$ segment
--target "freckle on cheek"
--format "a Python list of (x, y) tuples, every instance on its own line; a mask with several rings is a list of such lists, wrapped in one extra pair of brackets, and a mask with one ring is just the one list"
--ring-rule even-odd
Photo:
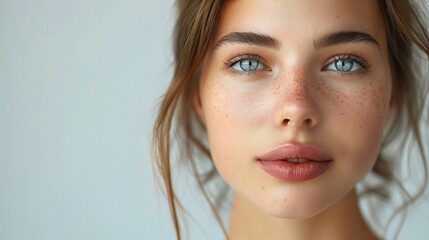
[[(224, 124), (222, 121), (218, 121), (224, 119), (228, 119), (229, 117), (227, 112), (221, 115), (219, 114), (222, 112), (226, 112), (224, 111), (228, 109), (227, 107), (225, 95), (225, 85), (222, 83), (214, 84), (216, 83), (208, 83), (205, 87), (205, 91), (207, 94), (207, 109), (209, 116), (207, 117), (212, 117), (216, 124), (220, 127)], [(213, 118), (215, 115), (216, 119)]]

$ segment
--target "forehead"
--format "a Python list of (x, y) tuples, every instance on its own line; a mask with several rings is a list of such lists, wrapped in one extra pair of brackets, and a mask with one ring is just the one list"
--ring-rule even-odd
[(381, 42), (385, 43), (385, 29), (382, 16), (378, 5), (378, 1), (374, 0), (362, 0), (358, 1), (352, 0), (302, 0), (298, 1), (294, 0), (235, 0), (227, 2), (222, 12), (216, 35), (217, 39), (230, 32), (239, 31), (250, 31), (267, 33), (283, 41), (293, 37), (297, 39), (306, 38), (312, 38), (317, 35), (335, 31), (360, 31), (367, 32), (374, 36)]

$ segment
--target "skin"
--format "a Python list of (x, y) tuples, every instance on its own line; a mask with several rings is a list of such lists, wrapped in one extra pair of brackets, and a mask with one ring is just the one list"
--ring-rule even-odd
[[(393, 107), (391, 94), (392, 82), (389, 65), (385, 29), (376, 1), (366, 0), (358, 2), (350, 0), (309, 0), (293, 1), (240, 0), (228, 2), (223, 12), (212, 45), (206, 56), (202, 69), (199, 89), (194, 98), (194, 105), (207, 130), (211, 153), (217, 170), (234, 191), (234, 195), (229, 238), (234, 239), (376, 239), (360, 215), (354, 188), (373, 167), (380, 148), (383, 131)], [(276, 179), (257, 166), (257, 157), (285, 143), (307, 143), (318, 147), (332, 157), (331, 168), (313, 180), (293, 182)], [(365, 42), (348, 42), (315, 49), (314, 41), (330, 33), (339, 31), (358, 31), (368, 33), (378, 42), (379, 46)], [(281, 46), (277, 48), (243, 43), (226, 43), (216, 46), (217, 41), (231, 32), (250, 32), (264, 34), (276, 39)], [(356, 55), (370, 66), (347, 72), (338, 71), (332, 63), (336, 57), (351, 54)], [(237, 57), (243, 56), (248, 59), (260, 59), (259, 68), (252, 72), (242, 72)]]

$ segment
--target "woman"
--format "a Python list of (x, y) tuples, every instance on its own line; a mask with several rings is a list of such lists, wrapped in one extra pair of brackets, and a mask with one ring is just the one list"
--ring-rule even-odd
[[(397, 183), (399, 191), (402, 185), (391, 167), (392, 159), (383, 158), (381, 152), (395, 139), (407, 139), (407, 133), (418, 143), (421, 163), (426, 171), (426, 158), (419, 125), (421, 120), (428, 79), (427, 73), (417, 78), (413, 70), (416, 65), (411, 52), (415, 46), (427, 57), (429, 53), (429, 38), (416, 4), (410, 1), (366, 0), (361, 2), (337, 0), (274, 1), (252, 0), (222, 1), (178, 1), (179, 15), (176, 26), (175, 45), (175, 74), (163, 100), (154, 130), (154, 147), (159, 170), (164, 181), (178, 240), (182, 236), (176, 207), (180, 205), (171, 180), (170, 155), (172, 133), (179, 132), (178, 141), (186, 156), (181, 160), (190, 162), (203, 193), (207, 196), (203, 182), (219, 173), (233, 191), (230, 226), (224, 229), (226, 239), (376, 239), (380, 237), (365, 221), (358, 207), (357, 185), (371, 171), (386, 183)], [(204, 152), (216, 167), (201, 179), (194, 153)], [(396, 213), (413, 202), (422, 194), (427, 182), (427, 174), (425, 170), (420, 191), (406, 199)], [(211, 199), (207, 197), (218, 220), (222, 224)], [(382, 194), (384, 189), (378, 188), (375, 192)]]

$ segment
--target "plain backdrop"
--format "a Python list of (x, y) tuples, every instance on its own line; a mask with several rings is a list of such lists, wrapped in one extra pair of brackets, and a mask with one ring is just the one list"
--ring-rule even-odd
[[(171, 77), (171, 34), (174, 17), (173, 1), (123, 0), (119, 1), (73, 0), (0, 0), (0, 240), (82, 239), (175, 239), (166, 202), (155, 186), (152, 170), (149, 147), (150, 133), (156, 112), (156, 106)], [(426, 201), (411, 209), (400, 239), (429, 239), (429, 207)], [(199, 217), (198, 223), (206, 228), (205, 233), (191, 227), (191, 236), (195, 239), (223, 239), (215, 223), (191, 193), (186, 202), (193, 207), (190, 211)]]

